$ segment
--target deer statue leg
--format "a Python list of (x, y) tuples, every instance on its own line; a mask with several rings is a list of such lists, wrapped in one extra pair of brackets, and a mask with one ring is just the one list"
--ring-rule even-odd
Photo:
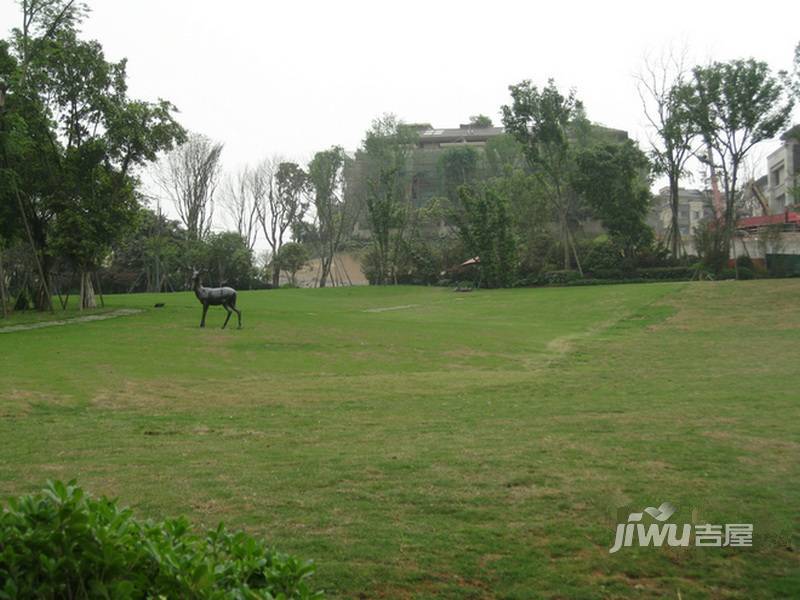
[(229, 303), (231, 309), (237, 314), (238, 324), (238, 328), (241, 329), (242, 327), (242, 320), (241, 311), (236, 308), (236, 295), (234, 294)]
[(205, 323), (207, 311), (209, 306), (207, 303), (203, 303), (203, 309), (200, 327), (203, 328), (205, 327)]
[(222, 305), (225, 309), (227, 313), (227, 314), (226, 318), (222, 327), (224, 330), (227, 325), (232, 313), (228, 305), (224, 303)]

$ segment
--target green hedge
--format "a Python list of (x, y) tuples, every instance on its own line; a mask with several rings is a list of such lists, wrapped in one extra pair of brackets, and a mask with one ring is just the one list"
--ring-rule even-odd
[(128, 509), (119, 507), (115, 501), (90, 497), (74, 483), (49, 482), (42, 492), (10, 500), (0, 511), (0, 599), (40, 598), (102, 598), (125, 599), (144, 598), (243, 599), (299, 599), (322, 598), (322, 593), (312, 589), (308, 580), (314, 570), (312, 563), (274, 551), (258, 540), (242, 532), (230, 532), (221, 525), (200, 535), (193, 533), (186, 518), (169, 519), (162, 522), (138, 521)]

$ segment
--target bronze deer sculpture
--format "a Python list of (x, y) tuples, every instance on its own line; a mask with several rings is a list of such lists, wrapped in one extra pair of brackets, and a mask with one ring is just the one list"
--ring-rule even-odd
[(205, 322), (207, 311), (210, 306), (222, 305), (227, 311), (227, 316), (223, 325), (222, 330), (226, 327), (231, 316), (232, 312), (236, 312), (238, 320), (238, 328), (242, 329), (242, 318), (241, 311), (236, 308), (236, 300), (237, 294), (236, 290), (230, 287), (211, 288), (202, 286), (200, 279), (200, 273), (194, 269), (192, 279), (194, 292), (197, 298), (203, 306), (203, 310), (200, 328), (205, 327)]

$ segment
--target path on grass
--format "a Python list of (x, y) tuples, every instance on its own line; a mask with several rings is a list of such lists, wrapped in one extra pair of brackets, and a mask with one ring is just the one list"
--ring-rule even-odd
[(90, 315), (68, 319), (47, 321), (28, 324), (24, 324), (2, 327), (0, 329), (0, 333), (7, 333), (30, 330), (76, 323), (82, 323), (98, 321), (110, 319), (117, 317), (135, 314), (143, 312), (143, 309), (118, 309), (110, 312), (97, 315)]

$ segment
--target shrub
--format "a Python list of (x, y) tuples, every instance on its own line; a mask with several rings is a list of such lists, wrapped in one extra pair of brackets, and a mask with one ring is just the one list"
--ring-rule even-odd
[(0, 513), (0, 598), (196, 598), (299, 599), (322, 598), (321, 592), (314, 592), (307, 581), (314, 571), (312, 564), (271, 550), (262, 542), (242, 532), (229, 532), (222, 525), (201, 535), (193, 534), (186, 518), (170, 519), (157, 523), (134, 520), (130, 509), (119, 507), (115, 501), (90, 497), (74, 484), (50, 483), (39, 493), (10, 500)]
[(623, 258), (621, 250), (610, 240), (596, 241), (589, 244), (589, 250), (581, 264), (585, 271), (594, 272), (619, 269), (620, 264)]
[(616, 268), (610, 268), (606, 269), (605, 268), (601, 269), (596, 269), (591, 272), (592, 278), (602, 280), (617, 280), (624, 279), (628, 276), (622, 269)]
[(740, 280), (748, 280), (755, 279), (756, 275), (754, 269), (745, 267), (741, 265), (738, 270), (738, 275)]
[(675, 267), (662, 267), (639, 269), (637, 273), (640, 278), (649, 281), (672, 281), (691, 280), (695, 275), (695, 267), (677, 266)]
[(540, 283), (547, 285), (564, 285), (577, 280), (581, 279), (579, 272), (571, 270), (557, 270), (543, 273), (540, 278)]
[(736, 260), (737, 265), (740, 269), (745, 268), (750, 270), (754, 270), (754, 264), (752, 260), (749, 256), (745, 255), (739, 255)]

